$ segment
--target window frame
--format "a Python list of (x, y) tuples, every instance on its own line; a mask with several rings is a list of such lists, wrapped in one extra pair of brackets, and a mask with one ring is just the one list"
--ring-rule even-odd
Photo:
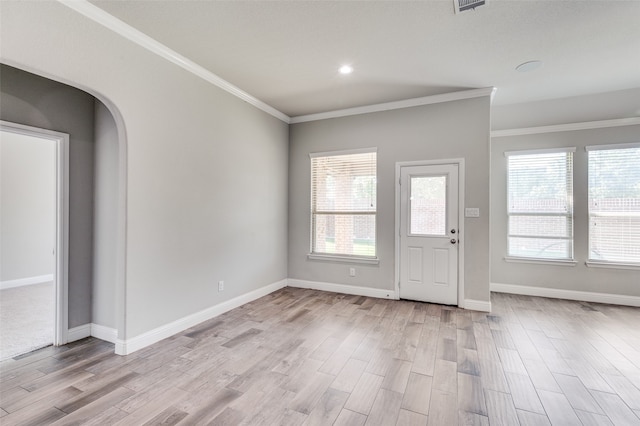
[[(575, 161), (574, 154), (576, 151), (576, 147), (565, 147), (561, 148), (509, 151), (503, 152), (506, 160), (506, 255), (504, 258), (506, 262), (517, 262), (537, 264), (555, 264), (567, 266), (572, 266), (576, 265), (575, 256), (575, 218), (574, 197)], [(569, 211), (565, 213), (546, 212), (512, 213), (509, 202), (510, 198), (510, 175), (509, 158), (516, 156), (554, 154), (558, 154), (563, 153), (568, 154), (567, 158), (571, 161), (570, 173), (566, 181), (568, 185), (567, 189), (568, 197)], [(558, 258), (549, 258), (541, 257), (512, 255), (510, 250), (511, 238), (516, 237), (536, 238), (536, 236), (528, 235), (525, 236), (511, 233), (511, 216), (565, 217), (570, 219), (570, 228), (568, 231), (569, 236), (553, 238), (545, 235), (538, 235), (537, 238), (550, 239), (555, 239), (568, 242), (570, 252), (568, 257)]]
[[(310, 241), (309, 252), (306, 257), (311, 260), (331, 261), (351, 263), (374, 264), (378, 264), (379, 260), (377, 256), (378, 252), (377, 223), (377, 196), (378, 190), (377, 147), (368, 148), (323, 152), (309, 153), (310, 163), (310, 223), (309, 221)], [(375, 163), (375, 175), (376, 179), (375, 186), (376, 199), (373, 211), (353, 211), (349, 212), (343, 211), (319, 211), (316, 209), (314, 195), (314, 168), (313, 159), (317, 158), (343, 156), (356, 154), (376, 154)], [(375, 218), (375, 225), (374, 254), (373, 256), (342, 253), (332, 253), (318, 252), (314, 251), (316, 238), (315, 216), (319, 214), (335, 214), (359, 216), (361, 215), (372, 216)]]
[(592, 258), (592, 245), (593, 239), (591, 229), (592, 217), (599, 214), (592, 213), (591, 202), (591, 178), (590, 174), (591, 168), (591, 159), (590, 152), (607, 150), (611, 151), (615, 150), (634, 149), (640, 148), (640, 142), (636, 143), (615, 144), (595, 145), (584, 146), (587, 153), (587, 215), (588, 240), (587, 255), (587, 259), (585, 263), (588, 267), (622, 269), (640, 270), (640, 262), (632, 262), (597, 259)]

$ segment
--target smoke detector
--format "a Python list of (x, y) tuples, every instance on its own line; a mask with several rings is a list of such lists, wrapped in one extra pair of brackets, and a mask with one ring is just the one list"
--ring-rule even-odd
[(459, 13), (468, 10), (475, 9), (476, 7), (484, 5), (486, 1), (484, 0), (454, 0), (454, 7), (455, 13)]

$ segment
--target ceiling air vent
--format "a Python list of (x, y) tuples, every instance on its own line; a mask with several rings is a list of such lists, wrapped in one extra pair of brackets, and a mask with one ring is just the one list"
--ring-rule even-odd
[(455, 13), (457, 13), (472, 9), (475, 9), (476, 7), (481, 6), (485, 4), (485, 0), (454, 0), (454, 5)]

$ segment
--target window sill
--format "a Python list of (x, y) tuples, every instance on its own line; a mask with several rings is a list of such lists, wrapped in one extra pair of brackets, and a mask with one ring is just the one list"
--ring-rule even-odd
[(362, 264), (367, 264), (378, 265), (380, 260), (376, 257), (366, 257), (346, 256), (323, 254), (319, 254), (311, 253), (306, 256), (310, 260), (322, 261), (335, 262), (347, 263)]
[(560, 266), (576, 266), (577, 262), (573, 260), (565, 260), (543, 259), (524, 258), (516, 257), (505, 257), (504, 260), (511, 263), (523, 263), (538, 264)]
[(633, 264), (617, 263), (597, 261), (586, 261), (585, 264), (587, 267), (602, 268), (617, 269), (636, 270), (640, 270), (640, 264)]

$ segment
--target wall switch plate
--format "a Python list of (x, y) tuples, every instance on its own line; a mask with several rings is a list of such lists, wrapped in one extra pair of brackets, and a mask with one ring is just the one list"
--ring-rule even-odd
[(351, 267), (350, 269), (349, 267), (349, 276), (351, 277), (355, 277), (356, 275), (356, 273), (355, 268)]
[(480, 217), (480, 213), (479, 208), (465, 208), (465, 217), (470, 217), (475, 218)]
[(219, 281), (218, 284), (218, 291), (221, 292), (224, 290), (224, 281)]

